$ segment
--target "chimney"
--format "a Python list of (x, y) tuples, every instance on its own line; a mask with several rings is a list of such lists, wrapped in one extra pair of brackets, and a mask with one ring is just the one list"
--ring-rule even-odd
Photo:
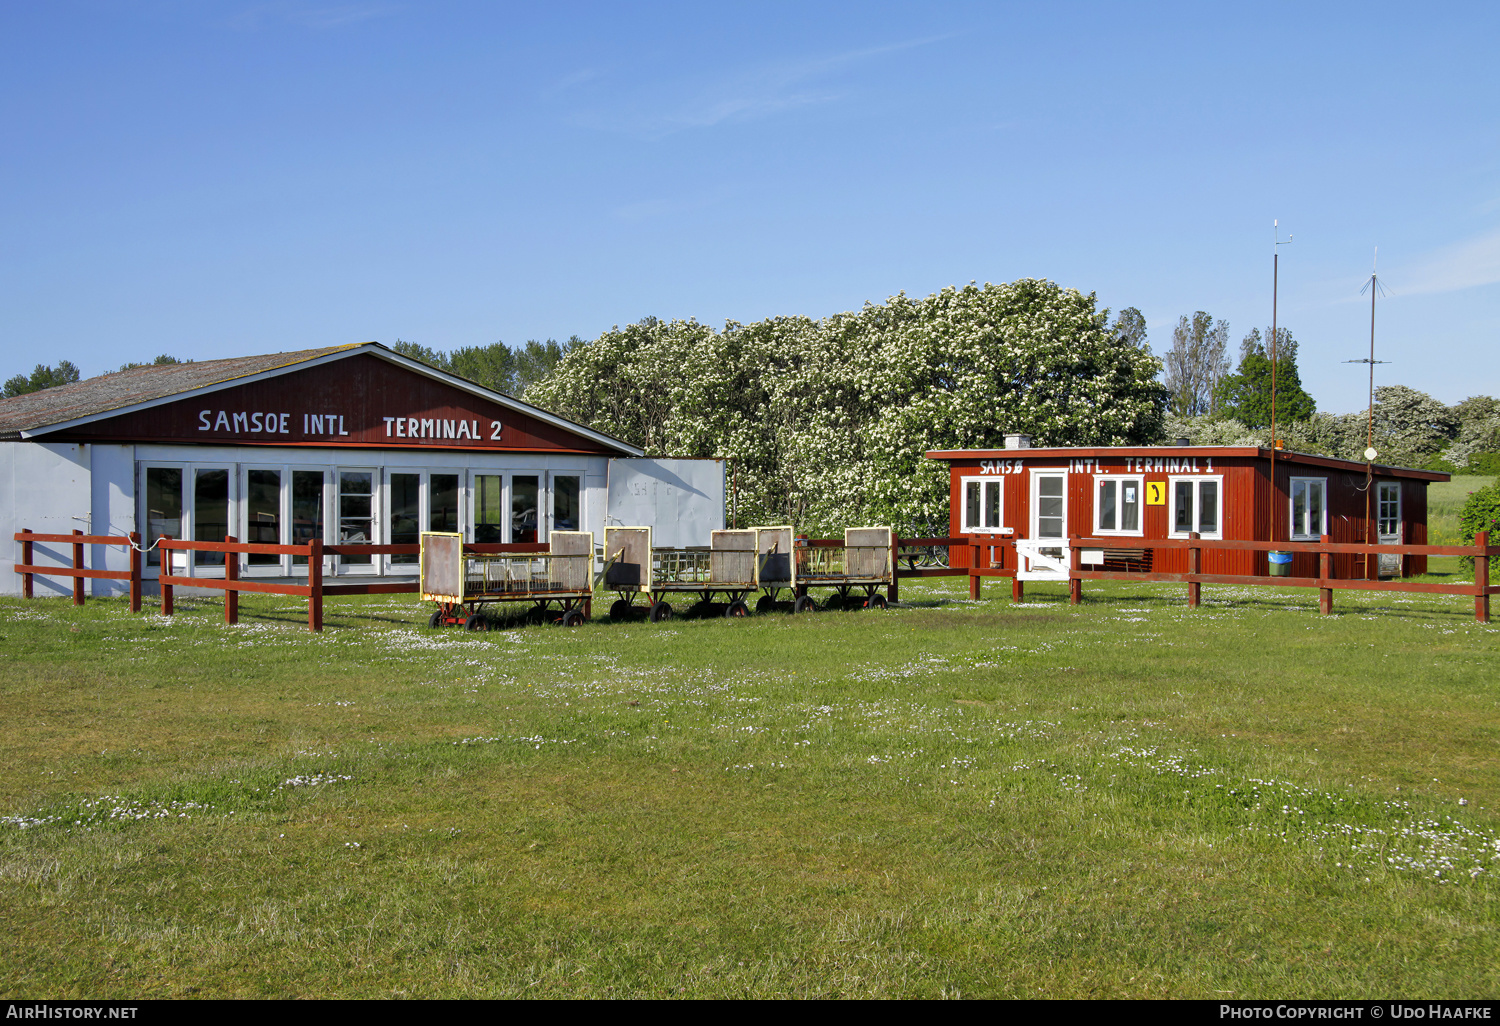
[(1029, 435), (1017, 433), (1008, 433), (1004, 435), (1005, 449), (1025, 449), (1031, 447), (1031, 438)]

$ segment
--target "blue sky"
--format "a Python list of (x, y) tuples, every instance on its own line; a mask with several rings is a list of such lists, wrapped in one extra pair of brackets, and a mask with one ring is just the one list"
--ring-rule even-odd
[(1280, 319), (1300, 340), (1302, 381), (1324, 410), (1362, 409), (1368, 349), (1369, 301), (1358, 293), (1377, 245), (1387, 288), (1377, 314), (1378, 383), (1406, 383), (1449, 403), (1500, 389), (1500, 76), (1494, 54), (1500, 6), (1123, 4), (551, 4), (352, 2), (0, 2), (0, 377), (66, 358), (91, 375), (163, 353), (202, 359), (398, 337), (441, 349), (598, 333), (649, 314), (719, 324), (793, 313), (817, 317), (952, 284), (1040, 277), (1095, 294), (1101, 306), (1141, 308), (1160, 354), (1178, 317), (1200, 309), (1229, 321), (1233, 340), (1271, 320), (1272, 219), (1282, 224)]

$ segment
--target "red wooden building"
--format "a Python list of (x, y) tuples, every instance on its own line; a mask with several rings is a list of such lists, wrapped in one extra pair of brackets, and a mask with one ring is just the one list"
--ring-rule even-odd
[[(1082, 569), (1187, 573), (1187, 550), (1142, 547), (1153, 539), (1187, 538), (1194, 531), (1206, 540), (1265, 541), (1317, 541), (1326, 534), (1335, 542), (1426, 545), (1427, 483), (1448, 480), (1448, 474), (1375, 465), (1368, 478), (1365, 463), (1256, 447), (1178, 446), (1030, 448), (1024, 436), (1009, 436), (1007, 449), (934, 451), (926, 456), (950, 464), (950, 535), (973, 538), (988, 566), (1016, 570), (1019, 579), (1064, 579), (1074, 539), (1093, 539), (1079, 548)], [(1426, 556), (1383, 556), (1378, 566), (1366, 567), (1363, 554), (1334, 555), (1334, 576), (1352, 578), (1425, 573)], [(1268, 575), (1267, 552), (1204, 549), (1201, 573)], [(1317, 577), (1316, 554), (1293, 555), (1289, 576)], [(970, 557), (955, 547), (955, 564)]]

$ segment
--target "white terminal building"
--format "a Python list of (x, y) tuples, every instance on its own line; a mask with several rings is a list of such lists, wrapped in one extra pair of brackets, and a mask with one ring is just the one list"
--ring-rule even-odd
[[(461, 532), (469, 542), (545, 542), (552, 530), (590, 530), (601, 543), (605, 523), (650, 524), (663, 545), (707, 544), (708, 532), (724, 525), (725, 474), (722, 460), (644, 460), (640, 448), (369, 343), (241, 358), (139, 367), (0, 401), (0, 594), (20, 594), (18, 531), (141, 536), (148, 589), (160, 573), (158, 538), (288, 544), (416, 543), (424, 531)], [(417, 556), (327, 556), (328, 577), (414, 577)], [(305, 556), (247, 555), (238, 570), (243, 577), (294, 578), (306, 576)], [(128, 570), (128, 552), (120, 546), (92, 546), (86, 561), (91, 569)], [(179, 574), (222, 578), (224, 555), (204, 552)], [(70, 564), (71, 546), (36, 544), (35, 564)], [(37, 576), (36, 593), (71, 593), (71, 580)], [(124, 581), (90, 580), (95, 596), (124, 592)]]

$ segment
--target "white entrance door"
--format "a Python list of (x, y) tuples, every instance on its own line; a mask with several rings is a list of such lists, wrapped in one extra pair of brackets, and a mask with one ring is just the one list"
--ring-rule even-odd
[[(335, 540), (337, 544), (378, 544), (380, 540), (376, 500), (377, 472), (373, 469), (353, 469), (341, 468), (337, 471), (336, 516)], [(338, 557), (335, 573), (342, 575), (376, 574), (381, 564), (369, 555), (345, 556)]]
[[(1378, 508), (1377, 545), (1397, 545), (1402, 543), (1401, 487), (1399, 482), (1379, 482), (1377, 494)], [(1379, 554), (1379, 577), (1401, 576), (1402, 557), (1398, 554)]]
[(1030, 522), (1030, 539), (1017, 541), (1018, 567), (1017, 577), (1022, 580), (1066, 580), (1070, 554), (1066, 541), (1067, 510), (1066, 472), (1053, 470), (1032, 470), (1031, 475)]

